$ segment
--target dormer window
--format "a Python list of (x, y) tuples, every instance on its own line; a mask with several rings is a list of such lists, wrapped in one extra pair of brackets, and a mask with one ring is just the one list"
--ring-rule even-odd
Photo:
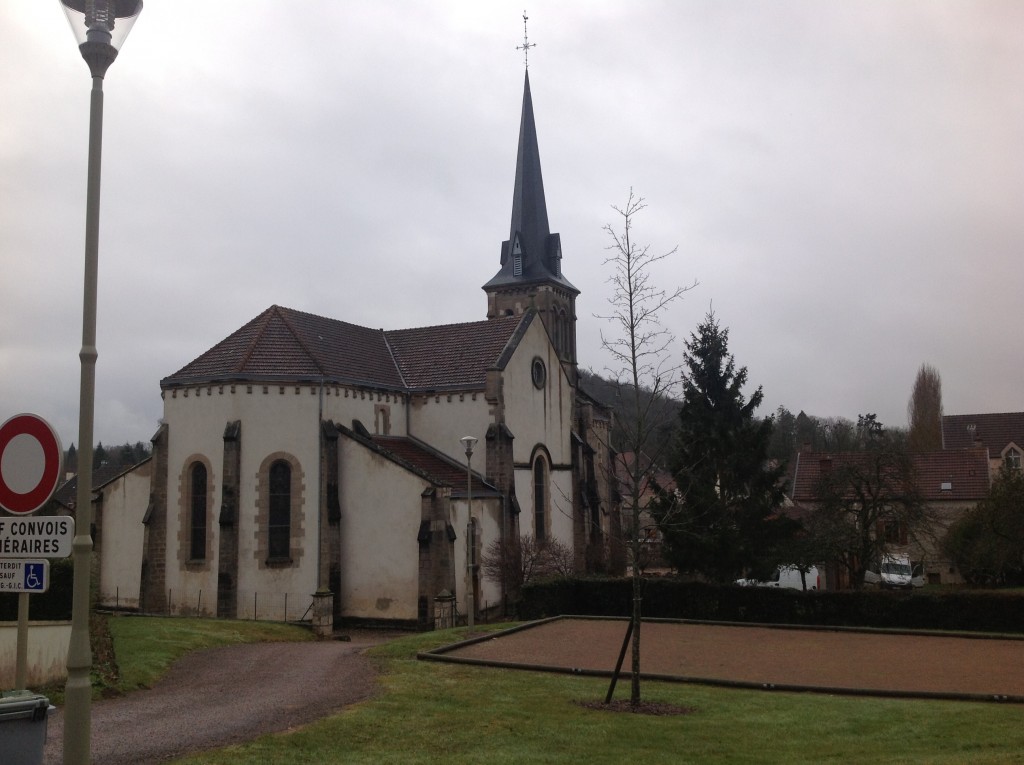
[(1004, 463), (1006, 467), (1012, 470), (1021, 470), (1021, 452), (1017, 449), (1011, 446), (1006, 452), (1004, 456)]

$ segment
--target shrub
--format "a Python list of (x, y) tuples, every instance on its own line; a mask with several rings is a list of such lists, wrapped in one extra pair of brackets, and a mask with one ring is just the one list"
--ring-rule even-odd
[[(665, 578), (650, 578), (643, 581), (643, 610), (645, 618), (658, 618), (757, 623), (1019, 633), (1024, 631), (1024, 593), (958, 590), (949, 592), (825, 591), (802, 592), (796, 590), (709, 584)], [(532, 619), (559, 615), (628, 616), (631, 608), (631, 588), (629, 579), (605, 578), (575, 578), (532, 583), (522, 587), (521, 618)]]

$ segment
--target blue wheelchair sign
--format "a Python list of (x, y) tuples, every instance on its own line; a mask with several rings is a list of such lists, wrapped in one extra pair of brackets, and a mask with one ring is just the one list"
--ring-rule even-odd
[(27, 592), (42, 592), (46, 590), (45, 581), (45, 564), (40, 562), (35, 562), (31, 563), (26, 563), (24, 567), (24, 590)]

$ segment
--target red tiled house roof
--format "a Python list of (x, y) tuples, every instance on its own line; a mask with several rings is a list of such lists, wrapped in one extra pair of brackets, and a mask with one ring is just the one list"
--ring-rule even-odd
[[(986, 496), (989, 488), (988, 456), (985, 449), (975, 448), (956, 451), (935, 451), (912, 454), (911, 458), (916, 475), (917, 487), (926, 502), (945, 501), (976, 501)], [(834, 470), (844, 465), (867, 463), (871, 454), (862, 452), (818, 453), (812, 452), (801, 452), (797, 455), (790, 489), (793, 502), (813, 502), (817, 500), (817, 490), (823, 471), (829, 469)]]
[(992, 458), (1000, 456), (1009, 444), (1013, 443), (1020, 447), (1024, 447), (1024, 412), (1011, 413), (951, 415), (942, 417), (942, 437), (944, 450), (965, 449), (980, 446), (987, 447)]
[(391, 390), (419, 390), (483, 388), (488, 368), (503, 365), (535, 314), (477, 322), (392, 331), (372, 329), (274, 305), (172, 375), (161, 380), (161, 388), (198, 383), (242, 381), (318, 381), (366, 386)]

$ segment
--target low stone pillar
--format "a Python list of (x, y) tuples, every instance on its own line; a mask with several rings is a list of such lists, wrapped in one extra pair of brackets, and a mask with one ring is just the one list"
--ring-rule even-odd
[(320, 639), (328, 639), (332, 637), (333, 633), (333, 593), (328, 590), (319, 590), (313, 594), (312, 622), (314, 634)]
[(456, 626), (456, 596), (446, 589), (434, 597), (434, 628), (438, 630), (451, 628)]

